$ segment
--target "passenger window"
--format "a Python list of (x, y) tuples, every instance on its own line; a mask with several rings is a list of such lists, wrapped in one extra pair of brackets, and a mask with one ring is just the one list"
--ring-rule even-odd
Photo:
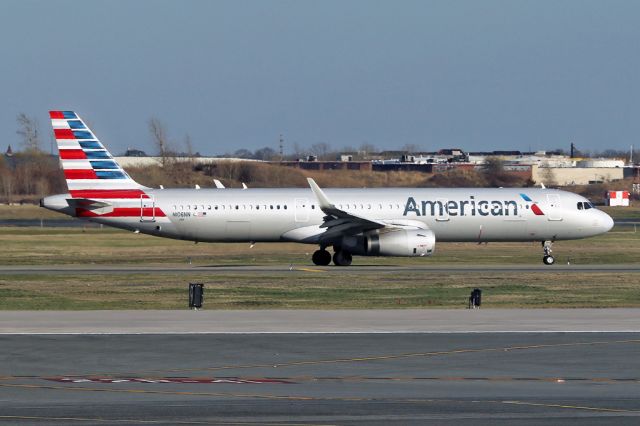
[(279, 210), (280, 209), (280, 205), (277, 205), (277, 209)]
[(270, 209), (274, 210), (272, 209), (274, 208), (273, 205), (270, 205)]
[(259, 210), (260, 206), (259, 208), (259, 205), (256, 205), (256, 210)]
[(209, 211), (210, 210), (212, 209), (212, 206), (210, 205), (207, 206)]
[(286, 210), (287, 209), (287, 205), (285, 205), (282, 207)]
[(176, 211), (177, 206), (175, 205), (172, 206), (174, 211), (175, 209)]
[(239, 210), (239, 205), (235, 205), (235, 209), (238, 210)]

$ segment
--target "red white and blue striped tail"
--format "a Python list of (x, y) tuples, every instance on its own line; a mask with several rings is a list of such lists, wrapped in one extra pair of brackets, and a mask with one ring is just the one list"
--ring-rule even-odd
[(121, 198), (139, 198), (144, 195), (144, 187), (133, 180), (122, 168), (78, 115), (72, 111), (50, 111), (50, 115), (62, 166), (70, 194), (74, 198), (100, 199)]

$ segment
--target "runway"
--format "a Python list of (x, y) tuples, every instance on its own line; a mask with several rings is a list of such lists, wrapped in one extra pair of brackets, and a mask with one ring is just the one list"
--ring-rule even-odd
[(186, 310), (72, 311), (0, 311), (0, 334), (249, 334), (314, 333), (318, 334), (379, 333), (514, 333), (533, 332), (544, 333), (553, 332), (574, 333), (603, 332), (614, 333), (627, 332), (640, 333), (640, 308), (618, 308), (614, 309), (383, 309), (357, 310), (210, 310), (192, 311)]
[(353, 265), (348, 267), (322, 266), (295, 264), (285, 265), (281, 264), (273, 265), (208, 265), (204, 266), (194, 265), (121, 265), (76, 265), (0, 266), (0, 275), (42, 275), (61, 274), (86, 275), (101, 274), (106, 275), (148, 273), (159, 274), (192, 273), (233, 273), (238, 274), (279, 273), (290, 272), (295, 273), (314, 272), (358, 274), (415, 272), (420, 273), (447, 273), (510, 272), (563, 273), (588, 272), (615, 272), (640, 273), (640, 263), (628, 264), (589, 264), (585, 265), (575, 264), (558, 264), (550, 266), (541, 264), (528, 264), (488, 265), (484, 264), (414, 265), (401, 266), (390, 264), (364, 265)]
[(96, 424), (114, 425), (127, 424), (173, 425), (177, 424), (290, 425), (487, 424), (637, 424), (640, 420), (640, 333), (405, 333), (365, 334), (344, 334), (68, 335), (0, 335), (0, 423), (41, 425)]

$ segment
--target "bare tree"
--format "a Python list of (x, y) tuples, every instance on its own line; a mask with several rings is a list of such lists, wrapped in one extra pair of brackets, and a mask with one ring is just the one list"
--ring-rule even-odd
[(17, 117), (19, 128), (16, 132), (22, 139), (21, 143), (26, 151), (40, 151), (40, 142), (39, 137), (38, 124), (36, 119), (28, 116), (24, 113), (20, 113)]
[(294, 158), (297, 159), (301, 158), (305, 155), (306, 151), (306, 150), (302, 145), (297, 142), (294, 142), (292, 147), (293, 153)]
[(490, 177), (494, 177), (503, 173), (504, 171), (504, 163), (502, 159), (495, 157), (490, 156), (485, 159), (483, 169), (484, 173)]
[(14, 175), (12, 171), (4, 159), (0, 157), (0, 190), (2, 191), (2, 195), (5, 201), (9, 204), (13, 203), (14, 187)]
[(415, 153), (421, 151), (421, 147), (416, 144), (408, 143), (410, 144), (405, 144), (401, 149), (402, 151), (406, 151), (408, 153)]
[(365, 159), (369, 159), (368, 158), (370, 154), (375, 152), (377, 148), (372, 144), (368, 143), (364, 142), (366, 143), (361, 144), (359, 148), (359, 152), (362, 156)]
[(326, 160), (329, 153), (330, 153), (331, 149), (330, 145), (328, 143), (324, 142), (320, 142), (312, 145), (310, 151), (311, 149), (312, 154), (316, 156), (318, 159), (322, 160)]
[(257, 149), (254, 153), (254, 157), (259, 160), (267, 161), (271, 161), (277, 158), (277, 154), (275, 150), (269, 147), (262, 147), (264, 148)]
[(173, 154), (170, 148), (170, 144), (167, 136), (165, 127), (163, 123), (158, 119), (153, 117), (148, 122), (149, 126), (149, 130), (151, 134), (153, 142), (158, 150), (158, 153), (161, 159), (161, 163), (163, 167), (167, 166), (172, 155)]
[(548, 167), (547, 167), (543, 169), (542, 175), (543, 183), (547, 186), (551, 187), (556, 186), (558, 185), (555, 174), (552, 168)]
[(184, 146), (187, 154), (191, 159), (194, 155), (193, 147), (192, 145), (192, 141), (190, 135), (187, 133), (184, 138)]

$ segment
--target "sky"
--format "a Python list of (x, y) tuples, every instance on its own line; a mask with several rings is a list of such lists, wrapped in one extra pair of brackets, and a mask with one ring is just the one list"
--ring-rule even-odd
[(147, 124), (152, 116), (162, 121), (172, 139), (180, 142), (188, 133), (195, 151), (210, 155), (268, 146), (277, 150), (279, 135), (283, 134), (285, 153), (291, 153), (295, 142), (301, 147), (324, 142), (335, 148), (371, 144), (382, 150), (414, 145), (425, 151), (456, 147), (469, 151), (568, 149), (571, 141), (581, 150), (628, 149), (640, 135), (640, 1), (539, 0), (402, 1), (265, 1), (128, 1), (4, 0), (0, 17), (0, 149), (19, 146), (16, 117), (20, 112), (37, 118), (46, 149), (52, 139), (47, 110), (75, 110), (115, 155), (131, 147), (155, 153)]

